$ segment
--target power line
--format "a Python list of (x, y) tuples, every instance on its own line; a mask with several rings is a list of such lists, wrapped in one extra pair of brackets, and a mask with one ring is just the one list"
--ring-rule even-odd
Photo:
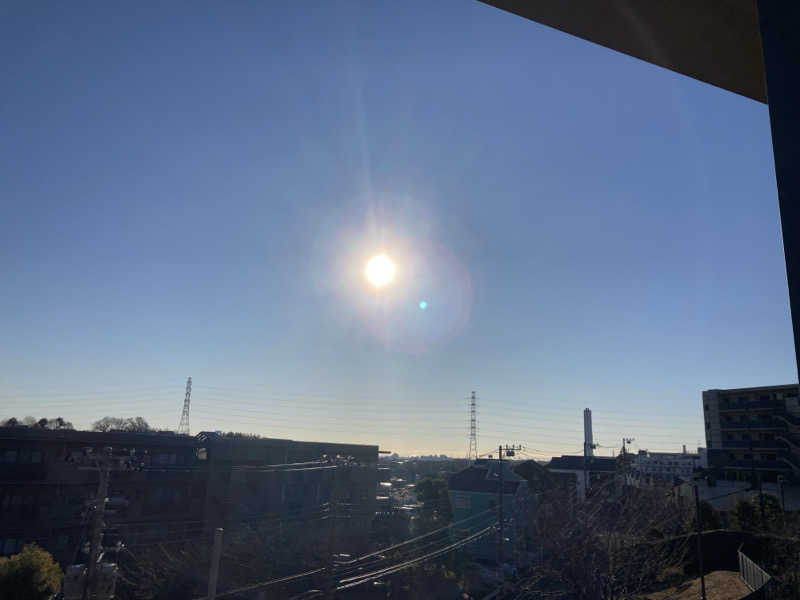
[(430, 559), (435, 558), (456, 549), (464, 546), (486, 535), (492, 531), (494, 527), (489, 526), (455, 543), (449, 545), (441, 549), (407, 561), (397, 565), (362, 575), (341, 580), (344, 585), (337, 586), (336, 590), (342, 590), (357, 586), (415, 565)]

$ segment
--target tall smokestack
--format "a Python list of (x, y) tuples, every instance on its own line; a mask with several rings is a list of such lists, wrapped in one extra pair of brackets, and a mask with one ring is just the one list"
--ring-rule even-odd
[(592, 422), (591, 410), (587, 407), (584, 411), (584, 456), (589, 457), (593, 456), (593, 445)]

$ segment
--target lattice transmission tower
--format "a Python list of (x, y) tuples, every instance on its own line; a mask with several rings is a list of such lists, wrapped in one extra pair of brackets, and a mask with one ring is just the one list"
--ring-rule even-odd
[(183, 434), (190, 435), (189, 420), (189, 414), (192, 382), (192, 378), (188, 377), (186, 385), (185, 396), (182, 413), (179, 426), (177, 432), (179, 434)]
[(478, 456), (477, 443), (477, 415), (476, 404), (477, 406), (476, 392), (473, 390), (469, 399), (470, 400), (469, 437), (469, 446), (467, 458), (469, 460), (477, 460)]

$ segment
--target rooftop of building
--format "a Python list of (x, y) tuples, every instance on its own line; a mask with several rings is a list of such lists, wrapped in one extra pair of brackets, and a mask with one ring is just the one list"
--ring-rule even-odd
[(741, 388), (731, 388), (727, 389), (715, 388), (704, 390), (703, 393), (710, 392), (733, 393), (747, 393), (767, 391), (776, 391), (797, 390), (800, 384), (783, 384), (779, 385), (760, 386)]
[[(500, 493), (500, 460), (478, 459), (473, 465), (450, 476), (448, 480), (448, 488), (453, 491), (463, 491), (487, 493)], [(503, 467), (503, 486), (502, 490), (504, 494), (515, 494), (520, 484), (524, 483), (525, 479), (513, 472), (509, 462), (504, 462)]]
[(353, 444), (330, 442), (311, 442), (244, 435), (227, 435), (217, 432), (201, 432), (195, 436), (179, 434), (169, 431), (134, 432), (115, 430), (105, 432), (74, 429), (50, 429), (31, 426), (18, 425), (10, 427), (0, 427), (0, 440), (8, 440), (75, 443), (90, 446), (117, 446), (121, 445), (197, 447), (220, 444), (226, 446), (279, 446), (296, 445), (315, 450), (321, 455), (327, 453), (362, 455), (366, 454), (378, 456), (378, 445)]
[(547, 468), (553, 470), (572, 470), (581, 471), (586, 470), (596, 472), (614, 472), (617, 468), (617, 462), (616, 458), (608, 457), (599, 457), (595, 456), (589, 457), (563, 455), (559, 457), (553, 457)]

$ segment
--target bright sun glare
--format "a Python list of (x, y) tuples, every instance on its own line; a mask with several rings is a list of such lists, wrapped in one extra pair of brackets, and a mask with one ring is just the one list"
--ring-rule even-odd
[(365, 270), (365, 275), (368, 281), (375, 287), (382, 287), (394, 280), (396, 269), (394, 262), (384, 254), (380, 254), (373, 257), (367, 262)]

